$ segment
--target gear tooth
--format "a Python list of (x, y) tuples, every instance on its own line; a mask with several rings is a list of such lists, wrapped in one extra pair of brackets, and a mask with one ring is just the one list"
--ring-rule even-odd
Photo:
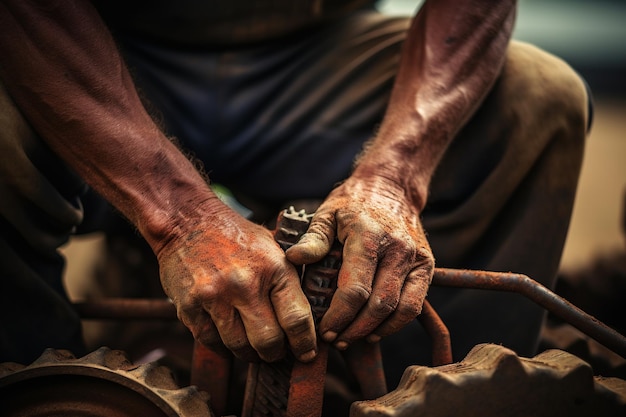
[[(208, 404), (208, 394), (198, 391), (196, 386), (179, 389), (169, 368), (153, 362), (138, 366), (132, 364), (124, 352), (107, 348), (101, 348), (78, 359), (69, 351), (48, 349), (34, 362), (27, 366), (11, 362), (0, 363), (0, 397), (11, 390), (17, 390), (18, 395), (12, 398), (11, 407), (19, 412), (26, 409), (31, 410), (35, 403), (40, 415), (61, 415), (76, 407), (76, 391), (82, 389), (86, 390), (81, 397), (90, 404), (90, 415), (97, 417), (110, 416), (112, 410), (121, 416), (135, 416), (134, 411), (140, 409), (152, 416), (156, 411), (159, 416), (196, 417), (215, 417)], [(125, 404), (111, 402), (109, 397), (103, 396), (97, 384), (98, 379), (106, 381), (104, 386), (115, 391), (132, 389), (128, 385), (141, 384), (145, 389), (143, 394), (146, 401), (139, 401), (127, 410)], [(91, 379), (94, 375), (99, 375), (94, 382), (95, 386), (89, 385), (84, 387), (74, 382), (66, 397), (64, 391), (55, 390), (55, 384), (50, 384), (41, 390), (30, 391), (33, 385), (39, 387), (41, 381), (37, 375), (44, 375), (49, 378), (59, 377), (88, 375)], [(28, 372), (28, 368), (47, 368), (43, 374)], [(50, 395), (54, 395), (54, 401), (50, 401)], [(95, 374), (91, 368), (99, 369)]]
[(508, 378), (512, 374), (516, 374), (519, 378), (523, 378), (530, 373), (530, 369), (524, 363), (520, 357), (510, 350), (506, 349), (500, 355), (495, 358), (493, 365), (495, 368), (493, 372), (494, 376), (506, 374)]
[(70, 360), (75, 360), (76, 358), (73, 353), (67, 350), (47, 348), (31, 365), (32, 366), (34, 365), (47, 364), (67, 361)]
[(25, 366), (25, 365), (13, 362), (7, 362), (5, 363), (0, 363), (0, 378), (4, 376), (18, 371), (26, 367)]
[(493, 370), (502, 360), (506, 360), (506, 358), (512, 357), (517, 358), (517, 355), (511, 350), (499, 345), (489, 344), (479, 344), (472, 349), (462, 361), (463, 365), (473, 370), (480, 369), (484, 369)]
[(78, 362), (83, 363), (89, 363), (93, 364), (104, 365), (104, 357), (105, 351), (110, 349), (106, 347), (102, 347), (85, 355), (78, 360)]
[(148, 385), (156, 389), (169, 390), (178, 390), (179, 388), (174, 379), (174, 377), (170, 369), (161, 365), (157, 362), (152, 362), (143, 364), (136, 369), (132, 371), (132, 373), (143, 380)]
[(530, 360), (534, 363), (541, 363), (553, 367), (557, 366), (562, 368), (566, 363), (569, 368), (579, 368), (577, 367), (592, 368), (589, 364), (578, 357), (566, 351), (555, 349), (549, 349), (537, 355)]
[(626, 408), (626, 381), (619, 380), (615, 383), (605, 384), (590, 372), (590, 366), (576, 356), (560, 351), (549, 351), (530, 359), (520, 357), (510, 350), (498, 345), (477, 345), (461, 363), (431, 368), (416, 366), (407, 368), (397, 389), (375, 400), (354, 402), (351, 409), (351, 417), (379, 415), (384, 416), (415, 415), (445, 416), (458, 414), (458, 409), (480, 410), (481, 415), (487, 417), (506, 415), (511, 410), (516, 410), (515, 415), (554, 415), (554, 410), (559, 410), (559, 415), (599, 415), (606, 416), (623, 415)]
[(80, 363), (91, 364), (97, 364), (108, 368), (112, 370), (126, 370), (130, 368), (134, 368), (134, 366), (128, 357), (126, 353), (120, 350), (113, 350), (107, 347), (100, 347), (100, 348), (84, 356), (78, 360)]
[(170, 401), (174, 403), (178, 413), (182, 416), (195, 416), (202, 413), (202, 415), (206, 414), (210, 416), (215, 416), (208, 404), (209, 396), (206, 392), (200, 391), (194, 386), (190, 386), (173, 391), (169, 391), (165, 396), (170, 399)]
[(604, 377), (596, 376), (595, 379), (595, 383), (603, 389), (608, 391), (612, 391), (616, 395), (621, 398), (621, 402), (626, 408), (626, 380), (621, 379), (616, 377)]
[(156, 365), (152, 362), (148, 362), (150, 363), (145, 363), (137, 365), (133, 368), (128, 371), (128, 374), (132, 376), (134, 378), (138, 380), (145, 380), (146, 376), (151, 368), (155, 366)]
[(535, 373), (544, 372), (548, 372), (556, 378), (560, 379), (563, 386), (572, 386), (570, 387), (581, 386), (586, 381), (592, 381), (594, 377), (591, 365), (571, 353), (560, 350), (555, 349), (545, 351), (531, 359), (526, 360)]
[(126, 370), (134, 367), (128, 356), (124, 351), (118, 350), (112, 350), (107, 348), (103, 352), (103, 365), (108, 367), (111, 369), (121, 369)]

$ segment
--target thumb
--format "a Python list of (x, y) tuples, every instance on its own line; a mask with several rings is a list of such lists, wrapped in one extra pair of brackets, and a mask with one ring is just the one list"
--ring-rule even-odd
[(335, 232), (334, 227), (331, 222), (316, 221), (316, 218), (314, 217), (308, 230), (300, 239), (300, 240), (286, 251), (286, 258), (295, 265), (310, 264), (321, 260), (330, 250), (335, 237)]

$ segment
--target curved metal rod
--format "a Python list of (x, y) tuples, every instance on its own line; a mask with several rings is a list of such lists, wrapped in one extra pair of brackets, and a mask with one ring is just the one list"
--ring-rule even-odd
[[(528, 298), (578, 329), (626, 359), (626, 337), (625, 337), (525, 275), (519, 274), (471, 270), (462, 270), (442, 268), (435, 268), (432, 285), (448, 287), (493, 290), (518, 293)], [(168, 299), (129, 299), (112, 298), (73, 303), (74, 307), (82, 319), (176, 319), (176, 311), (174, 306)], [(448, 360), (445, 355), (434, 357), (446, 351), (450, 336), (447, 329), (430, 304), (425, 303), (422, 314), (418, 317), (433, 341), (433, 363), (444, 363)]]
[(432, 362), (433, 366), (450, 365), (453, 361), (451, 346), (450, 334), (448, 329), (429, 302), (426, 299), (423, 304), (421, 314), (417, 317), (419, 322), (424, 328), (431, 339), (432, 347)]
[(491, 272), (483, 271), (436, 268), (434, 274), (432, 285), (448, 287), (494, 290), (518, 293), (528, 298), (578, 329), (621, 356), (626, 358), (626, 337), (617, 332), (554, 293), (541, 284), (522, 274)]

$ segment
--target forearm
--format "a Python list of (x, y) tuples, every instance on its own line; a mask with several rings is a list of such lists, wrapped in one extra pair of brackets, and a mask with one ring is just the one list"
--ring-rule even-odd
[(90, 184), (136, 225), (155, 250), (178, 217), (189, 217), (199, 203), (214, 198), (203, 178), (158, 128), (144, 109), (128, 72), (107, 29), (88, 1), (36, 2), (17, 0), (0, 3), (0, 37), (1, 75), (14, 99), (29, 121), (49, 145)]
[(453, 137), (473, 113), (493, 84), (501, 69), (513, 26), (515, 14), (515, 0), (473, 1), (427, 0), (412, 23), (404, 45), (399, 69), (386, 114), (375, 139), (369, 145), (359, 160), (353, 176), (361, 177), (379, 176), (396, 183), (402, 187), (409, 198), (420, 211), (424, 206), (431, 177), (439, 161)]

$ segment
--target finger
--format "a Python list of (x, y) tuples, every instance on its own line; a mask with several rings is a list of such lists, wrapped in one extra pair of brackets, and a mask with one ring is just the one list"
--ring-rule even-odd
[(225, 308), (218, 308), (212, 307), (210, 313), (213, 321), (225, 346), (238, 358), (245, 361), (257, 361), (260, 355), (256, 351), (249, 340), (243, 321), (238, 311), (231, 307)]
[(376, 329), (366, 338), (370, 342), (376, 342), (383, 338), (399, 331), (420, 314), (432, 277), (434, 269), (432, 265), (423, 265), (412, 270), (409, 274), (404, 284), (398, 305), (393, 313)]
[(407, 266), (415, 253), (396, 251), (391, 251), (379, 264), (374, 279), (374, 287), (371, 295), (355, 319), (337, 338), (335, 344), (337, 348), (344, 349), (355, 340), (363, 338), (371, 333), (384, 321), (394, 313), (399, 303), (403, 286), (408, 273)]
[(225, 348), (215, 325), (211, 319), (209, 314), (201, 308), (194, 308), (196, 309), (181, 311), (178, 315), (180, 320), (192, 332), (193, 338), (212, 350), (217, 351), (223, 351)]
[(275, 286), (271, 293), (271, 298), (279, 323), (287, 338), (290, 347), (295, 357), (302, 362), (307, 362), (313, 360), (317, 353), (317, 340), (314, 322), (309, 303), (301, 289), (298, 277), (293, 274), (293, 277), (285, 276), (278, 281), (278, 285)]
[(320, 323), (319, 329), (323, 339), (328, 342), (333, 342), (339, 333), (345, 330), (349, 323), (353, 321), (359, 311), (366, 303), (371, 295), (373, 278), (377, 267), (378, 253), (373, 249), (376, 245), (370, 244), (375, 234), (365, 232), (361, 234), (355, 234), (346, 240), (343, 251), (343, 262), (339, 272), (337, 289), (325, 314)]
[(319, 261), (328, 253), (335, 238), (335, 220), (332, 214), (322, 212), (314, 216), (306, 233), (302, 236), (298, 242), (286, 251), (286, 256), (289, 261), (297, 265), (310, 264)]
[(251, 346), (258, 354), (261, 359), (266, 362), (273, 362), (283, 357), (285, 353), (285, 337), (272, 308), (268, 301), (262, 305), (251, 305), (242, 307), (239, 311), (241, 316), (247, 337)]

